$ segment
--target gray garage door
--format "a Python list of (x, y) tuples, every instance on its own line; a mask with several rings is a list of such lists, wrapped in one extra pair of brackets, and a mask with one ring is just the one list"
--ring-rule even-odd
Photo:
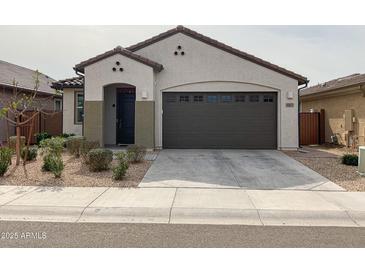
[(192, 92), (165, 92), (163, 95), (163, 148), (230, 148), (265, 149), (277, 149), (277, 98), (276, 93), (230, 93), (206, 92), (202, 93)]

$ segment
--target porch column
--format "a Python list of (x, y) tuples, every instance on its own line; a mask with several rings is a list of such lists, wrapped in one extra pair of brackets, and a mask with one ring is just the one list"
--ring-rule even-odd
[(146, 148), (153, 149), (155, 146), (155, 136), (154, 131), (155, 125), (154, 127), (155, 121), (155, 101), (136, 101), (135, 104), (135, 144), (145, 146)]
[(98, 141), (102, 147), (104, 145), (103, 134), (103, 101), (85, 101), (84, 104), (84, 135), (88, 141)]

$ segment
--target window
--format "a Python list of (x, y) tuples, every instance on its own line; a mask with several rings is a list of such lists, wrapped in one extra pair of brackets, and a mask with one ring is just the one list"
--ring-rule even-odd
[(232, 96), (230, 95), (225, 95), (221, 96), (221, 101), (225, 103), (233, 102), (232, 101)]
[(251, 95), (249, 98), (250, 102), (259, 102), (259, 95)]
[(189, 102), (189, 96), (180, 96), (180, 100), (178, 101), (183, 102)]
[(210, 103), (217, 103), (218, 101), (218, 96), (216, 95), (208, 95), (207, 98), (207, 102)]
[(62, 111), (62, 99), (55, 99), (54, 102), (54, 111), (58, 111), (56, 112)]
[(203, 102), (203, 96), (201, 95), (195, 95), (193, 101), (196, 102)]
[(263, 101), (266, 102), (273, 102), (273, 96), (269, 95), (265, 95)]
[(75, 92), (75, 124), (80, 124), (83, 122), (84, 112), (84, 96), (83, 92)]
[(243, 95), (239, 95), (235, 96), (235, 102), (245, 102), (245, 96)]

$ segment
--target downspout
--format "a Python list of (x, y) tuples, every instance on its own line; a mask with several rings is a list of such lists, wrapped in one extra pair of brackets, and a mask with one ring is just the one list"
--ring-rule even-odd
[[(82, 86), (83, 96), (84, 94), (83, 98), (84, 102), (83, 100), (83, 107), (84, 109), (85, 93), (85, 78), (84, 74), (80, 73), (75, 67), (74, 69), (76, 74), (79, 76), (83, 78), (83, 88)], [(82, 119), (82, 136), (84, 136), (84, 119)], [(85, 108), (84, 110), (84, 116), (85, 114)]]
[(304, 84), (304, 86), (300, 87), (298, 90), (297, 102), (298, 104), (298, 148), (301, 148), (300, 141), (300, 111), (301, 104), (300, 99), (300, 94), (301, 90), (302, 90), (308, 87), (309, 80), (306, 80)]

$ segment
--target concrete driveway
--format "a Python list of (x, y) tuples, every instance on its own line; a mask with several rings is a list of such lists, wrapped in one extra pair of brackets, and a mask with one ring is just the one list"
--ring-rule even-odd
[(195, 150), (186, 149), (182, 150), (162, 150), (138, 187), (176, 187), (199, 188), (233, 188), (256, 189), (287, 189), (310, 190), (334, 190), (343, 191), (343, 189), (319, 174), (281, 152), (274, 150)]

